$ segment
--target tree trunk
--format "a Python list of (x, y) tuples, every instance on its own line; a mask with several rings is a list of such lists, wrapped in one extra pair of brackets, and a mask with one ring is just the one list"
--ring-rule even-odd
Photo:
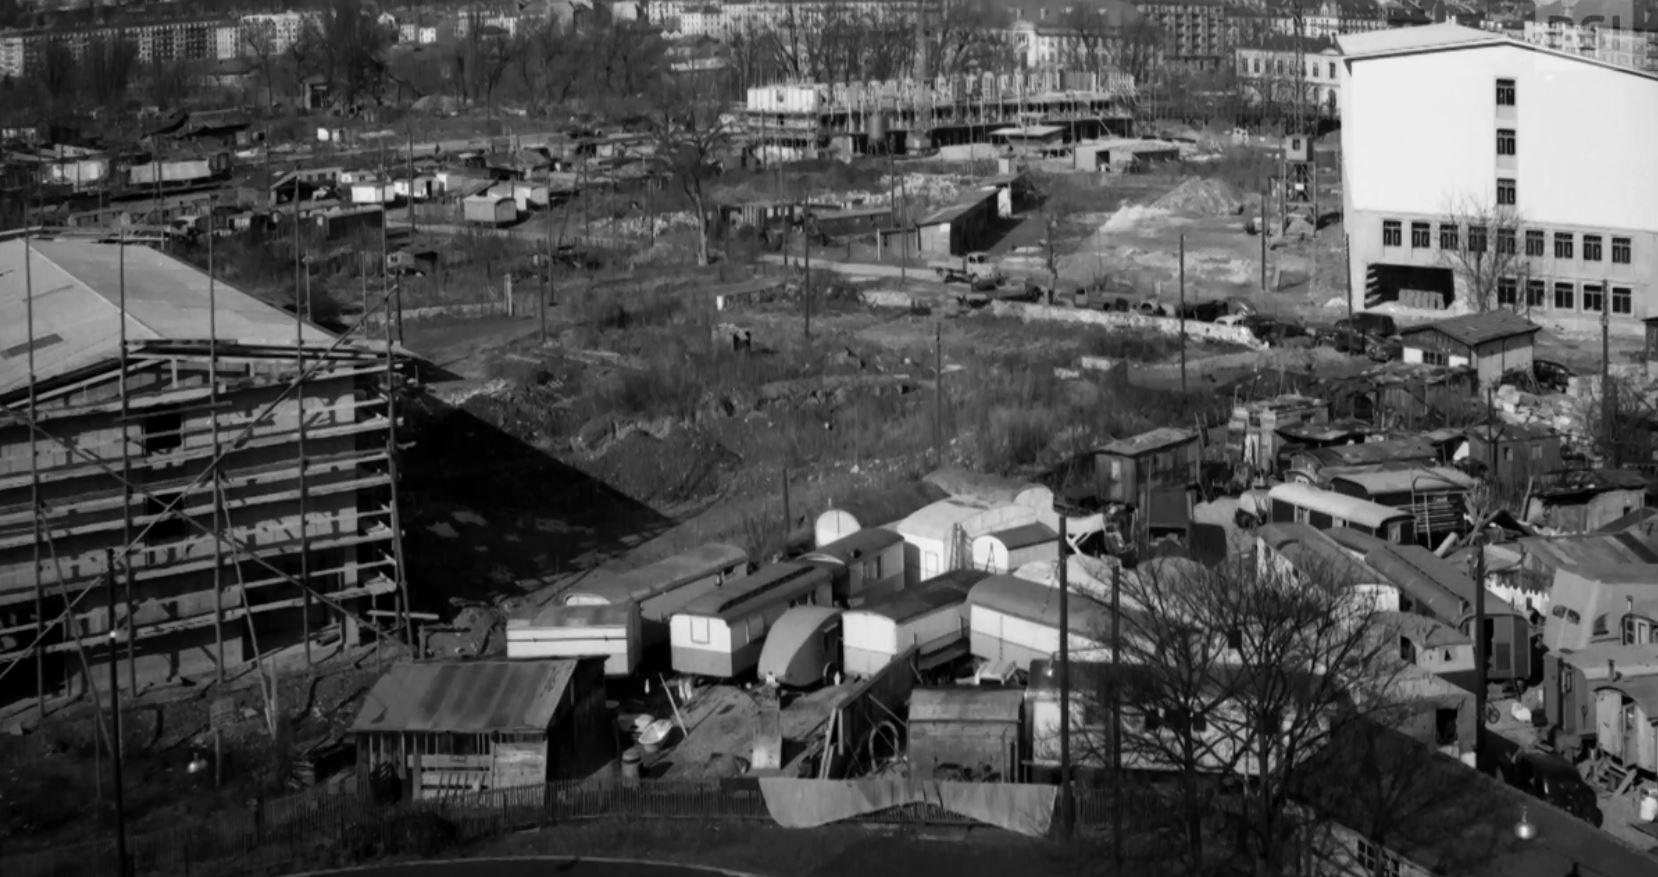
[(706, 266), (710, 264), (709, 235), (710, 231), (700, 186), (696, 185), (689, 194), (696, 214), (698, 233), (698, 266)]

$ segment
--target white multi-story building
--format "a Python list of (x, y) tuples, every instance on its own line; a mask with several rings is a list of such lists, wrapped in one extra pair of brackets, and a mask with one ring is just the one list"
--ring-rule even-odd
[(1637, 109), (1658, 105), (1658, 76), (1536, 46), (1503, 35), (1446, 24), (1340, 37), (1344, 216), (1350, 247), (1349, 275), (1356, 309), (1398, 300), (1403, 289), (1453, 295), (1453, 302), (1468, 303), (1471, 277), (1465, 261), (1475, 239), (1501, 275), (1493, 278), (1495, 304), (1527, 312), (1535, 322), (1570, 329), (1597, 328), (1604, 312), (1616, 332), (1639, 328), (1639, 319), (1658, 315), (1658, 172), (1654, 171), (1650, 145), (1658, 141), (1658, 114)]
[(287, 53), (298, 41), (309, 19), (305, 14), (291, 12), (242, 15), (238, 21), (242, 54), (256, 54), (267, 53), (273, 55)]
[(1525, 42), (1569, 53), (1583, 55), (1618, 66), (1647, 70), (1658, 69), (1658, 33), (1625, 30), (1555, 21), (1548, 22), (1524, 21), (1521, 37)]
[(24, 41), (21, 35), (0, 35), (0, 78), (13, 78), (21, 76), (24, 70)]
[[(1261, 102), (1289, 108), (1297, 102), (1297, 86), (1302, 88), (1301, 98), (1309, 115), (1340, 116), (1339, 71), (1340, 51), (1332, 41), (1321, 38), (1302, 38), (1275, 34), (1239, 45), (1235, 50), (1238, 78), (1245, 89)], [(1301, 71), (1296, 70), (1298, 42), (1303, 67)]]

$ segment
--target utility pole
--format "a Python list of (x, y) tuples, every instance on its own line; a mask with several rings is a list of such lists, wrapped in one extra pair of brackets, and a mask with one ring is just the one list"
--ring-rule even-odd
[(1180, 370), (1181, 392), (1186, 393), (1188, 389), (1187, 374), (1186, 302), (1185, 298), (1186, 286), (1185, 257), (1185, 235), (1181, 234), (1179, 240), (1179, 307), (1178, 311), (1180, 339)]
[(1269, 187), (1267, 183), (1263, 182), (1261, 190), (1261, 216), (1260, 271), (1260, 289), (1264, 295), (1268, 290), (1268, 268), (1267, 264), (1268, 252), (1268, 209)]
[(901, 242), (901, 251), (900, 274), (901, 284), (907, 288), (907, 264), (909, 252), (909, 241), (907, 225), (907, 182), (901, 178), (899, 182), (900, 192), (900, 203), (904, 208), (898, 222)]
[(1347, 315), (1349, 320), (1353, 319), (1354, 311), (1351, 264), (1350, 236), (1344, 233), (1344, 272), (1347, 307)]
[(1114, 874), (1124, 874), (1123, 807), (1123, 765), (1121, 741), (1122, 725), (1120, 598), (1121, 579), (1126, 558), (1119, 556), (1112, 572), (1110, 621), (1111, 627), (1111, 742), (1113, 802), (1112, 809), (1113, 826), (1112, 839)]
[(412, 115), (409, 120), (407, 140), (408, 144), (407, 172), (408, 176), (408, 216), (411, 234), (417, 230), (417, 221), (415, 207), (415, 191), (416, 181), (414, 167), (414, 145), (412, 119)]
[(115, 622), (116, 592), (116, 579), (114, 571), (114, 550), (106, 549), (105, 581), (108, 604), (109, 680), (111, 699), (111, 721), (112, 731), (111, 748), (113, 777), (113, 798), (115, 810), (117, 877), (127, 877), (130, 873), (125, 822), (122, 753), (121, 713), (118, 678), (118, 652), (119, 632)]
[(1485, 548), (1484, 529), (1487, 522), (1483, 513), (1475, 522), (1476, 528), (1471, 541), (1474, 548), (1474, 574), (1473, 629), (1475, 674), (1474, 685), (1476, 728), (1473, 744), (1476, 770), (1484, 770), (1484, 752), (1483, 739), (1486, 721), (1487, 697), (1487, 657), (1488, 645), (1485, 633), (1486, 617), (1485, 594)]
[(803, 284), (802, 291), (804, 306), (804, 335), (809, 340), (811, 335), (812, 292), (810, 266), (810, 249), (811, 239), (809, 210), (802, 204), (801, 227), (801, 233), (803, 257)]
[(933, 430), (934, 434), (933, 439), (935, 459), (935, 466), (943, 466), (942, 447), (943, 389), (942, 382), (943, 373), (942, 344), (942, 322), (935, 322), (935, 408)]
[(1058, 517), (1058, 551), (1059, 629), (1059, 655), (1058, 660), (1060, 731), (1060, 840), (1069, 841), (1074, 829), (1074, 813), (1071, 780), (1070, 724), (1071, 682), (1069, 676), (1069, 605), (1067, 516), (1062, 508)]
[(1601, 397), (1603, 444), (1603, 453), (1613, 467), (1618, 466), (1620, 462), (1615, 433), (1616, 415), (1616, 401), (1610, 373), (1609, 340), (1609, 306), (1610, 288), (1604, 278), (1602, 282), (1601, 315), (1602, 366), (1601, 385)]

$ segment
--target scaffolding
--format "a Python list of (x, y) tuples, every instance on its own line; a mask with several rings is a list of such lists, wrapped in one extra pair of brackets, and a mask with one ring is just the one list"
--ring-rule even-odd
[[(55, 693), (76, 693), (77, 668), (86, 688), (96, 687), (85, 653), (105, 640), (125, 643), (109, 647), (107, 661), (127, 661), (127, 685), (135, 695), (142, 684), (184, 677), (223, 679), (229, 669), (301, 642), (309, 665), (319, 616), (349, 645), (366, 632), (378, 638), (409, 638), (409, 592), (403, 564), (398, 496), (398, 400), (405, 376), (389, 328), (384, 341), (369, 340), (363, 330), (397, 295), (382, 271), (382, 292), (355, 327), (333, 337), (309, 324), (297, 275), (290, 344), (269, 337), (282, 312), (236, 291), (231, 312), (217, 277), (210, 226), (204, 304), (194, 268), (157, 288), (157, 256), (148, 258), (140, 312), (129, 310), (129, 240), (108, 244), (54, 239), (31, 229), (0, 247), (20, 247), (24, 342), (5, 351), (8, 358), (27, 350), (26, 377), (0, 395), (0, 693), (23, 694), (13, 671), (32, 663), (40, 714)], [(109, 256), (115, 257), (113, 317), (96, 307), (40, 315), (37, 303), (72, 287), (37, 289), (44, 268), (52, 282)], [(159, 295), (172, 297), (163, 303), (194, 320), (205, 303), (205, 337), (169, 337), (144, 321)], [(37, 351), (52, 351), (56, 370), (38, 371)], [(377, 626), (381, 599), (391, 600), (390, 625)], [(89, 323), (114, 319), (107, 336)], [(63, 362), (63, 348), (88, 355)]]

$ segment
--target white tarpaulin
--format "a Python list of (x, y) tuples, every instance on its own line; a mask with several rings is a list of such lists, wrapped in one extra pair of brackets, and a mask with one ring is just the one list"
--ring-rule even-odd
[(1053, 817), (1058, 787), (1050, 785), (1004, 783), (979, 783), (886, 779), (847, 780), (843, 781), (784, 778), (762, 778), (758, 781), (771, 817), (783, 828), (812, 828), (911, 803), (931, 803), (947, 811), (1020, 834), (1036, 837), (1047, 836)]

